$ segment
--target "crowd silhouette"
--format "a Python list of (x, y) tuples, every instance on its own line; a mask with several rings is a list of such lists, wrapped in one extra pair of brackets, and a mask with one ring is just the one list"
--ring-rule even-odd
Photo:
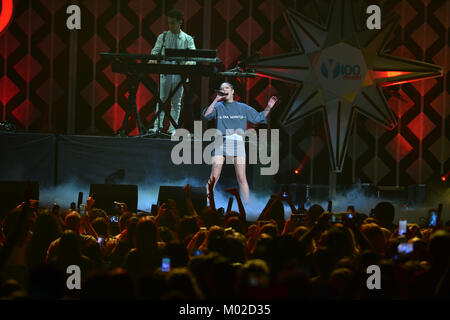
[[(395, 208), (390, 202), (379, 202), (369, 215), (352, 208), (342, 213), (330, 212), (315, 203), (308, 210), (296, 208), (289, 193), (273, 194), (256, 221), (248, 221), (245, 207), (236, 188), (226, 190), (237, 201), (238, 211), (223, 212), (215, 207), (213, 180), (209, 182), (209, 205), (197, 212), (190, 198), (191, 185), (183, 187), (187, 210), (183, 212), (176, 207), (175, 201), (169, 200), (158, 207), (156, 213), (130, 212), (125, 203), (121, 203), (118, 212), (114, 213), (95, 208), (95, 199), (91, 196), (87, 199), (85, 213), (70, 209), (63, 211), (57, 206), (47, 209), (40, 207), (37, 201), (27, 200), (10, 211), (1, 213), (0, 254), (0, 299), (87, 299), (216, 300), (350, 299), (355, 300), (378, 299), (450, 299), (450, 235), (448, 221), (445, 225), (439, 216), (434, 226), (408, 224), (403, 233), (395, 223)], [(81, 290), (72, 290), (67, 287), (67, 266), (77, 265), (81, 271)], [(381, 273), (381, 289), (371, 290), (367, 285), (367, 268), (374, 265), (379, 266)], [(284, 204), (291, 206), (292, 214), (285, 221)], [(118, 223), (110, 217), (119, 216)]]

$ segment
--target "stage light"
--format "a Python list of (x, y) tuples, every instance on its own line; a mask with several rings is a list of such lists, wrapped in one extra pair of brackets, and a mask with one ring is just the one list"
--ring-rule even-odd
[(300, 174), (300, 170), (299, 169), (295, 169), (294, 172), (296, 175)]
[(441, 183), (447, 183), (448, 178), (450, 174), (450, 171), (444, 174), (440, 177)]

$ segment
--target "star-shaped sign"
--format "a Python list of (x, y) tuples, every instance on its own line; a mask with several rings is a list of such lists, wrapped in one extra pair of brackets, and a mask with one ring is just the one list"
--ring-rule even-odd
[(385, 52), (385, 47), (396, 24), (394, 15), (384, 21), (382, 30), (357, 30), (354, 16), (350, 0), (336, 0), (331, 4), (326, 25), (322, 26), (309, 18), (291, 9), (286, 10), (285, 16), (299, 51), (258, 59), (247, 64), (247, 67), (254, 69), (258, 75), (269, 78), (299, 84), (282, 118), (283, 125), (290, 125), (316, 112), (323, 112), (328, 141), (332, 171), (342, 172), (347, 147), (356, 113), (361, 113), (391, 130), (396, 126), (397, 121), (382, 92), (380, 86), (385, 86), (442, 76), (443, 68), (436, 65), (390, 55)]

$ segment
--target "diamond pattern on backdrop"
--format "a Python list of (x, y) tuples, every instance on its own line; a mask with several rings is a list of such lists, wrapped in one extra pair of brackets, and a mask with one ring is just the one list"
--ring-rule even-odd
[(108, 98), (108, 94), (104, 88), (96, 81), (92, 81), (91, 83), (82, 90), (81, 94), (86, 100), (86, 102), (91, 103), (92, 101), (93, 105), (91, 105), (95, 108), (103, 101), (104, 101), (107, 96)]
[(435, 127), (435, 126), (424, 113), (420, 113), (415, 119), (408, 124), (408, 128), (413, 132), (418, 139), (423, 140)]
[(25, 56), (14, 66), (14, 68), (19, 75), (24, 79), (29, 78), (29, 79), (33, 79), (42, 69), (42, 67), (39, 63), (34, 57), (29, 54)]
[[(112, 5), (110, 0), (84, 0), (82, 4), (84, 8), (87, 8), (90, 12), (92, 14), (97, 18), (103, 14)], [(149, 2), (151, 1), (147, 1), (145, 2)]]
[(119, 130), (122, 124), (122, 120), (125, 115), (125, 112), (116, 102), (112, 107), (108, 109), (108, 111), (103, 114), (102, 117), (109, 126), (115, 131)]
[(12, 113), (12, 114), (21, 124), (24, 128), (28, 129), (33, 122), (39, 117), (40, 113), (38, 109), (33, 105), (33, 103), (28, 100), (23, 101), (18, 107), (16, 107)]
[(0, 56), (7, 57), (20, 46), (20, 42), (10, 33), (7, 32), (0, 41)]
[(9, 77), (4, 76), (0, 79), (0, 100), (4, 106), (5, 105), (21, 90), (8, 78)]
[(154, 1), (148, 0), (131, 0), (128, 4), (128, 5), (133, 11), (136, 15), (142, 17), (146, 17), (149, 13), (155, 9), (156, 5)]
[[(38, 29), (42, 26), (43, 26), (45, 22), (42, 17), (38, 14), (37, 14), (35, 10), (31, 8), (28, 8), (26, 12), (25, 12), (18, 18), (13, 22), (18, 25), (22, 30), (23, 32), (28, 33), (30, 28), (32, 32), (36, 31)], [(31, 21), (31, 26), (30, 24)]]
[(391, 140), (385, 147), (386, 151), (397, 161), (395, 162), (400, 162), (412, 149), (411, 145), (399, 134), (397, 134), (394, 139)]
[(418, 159), (405, 171), (409, 174), (413, 181), (428, 181), (431, 176), (432, 176), (433, 172), (433, 170), (424, 159)]
[(217, 1), (217, 3), (214, 7), (217, 11), (227, 23), (231, 23), (229, 22), (234, 19), (234, 18), (243, 8), (239, 1), (237, 0), (219, 0), (221, 1)]
[(106, 24), (105, 27), (113, 36), (115, 35), (120, 39), (124, 38), (124, 36), (128, 34), (133, 28), (133, 27), (123, 15), (119, 13)]
[(54, 80), (46, 80), (42, 86), (36, 90), (36, 92), (39, 96), (47, 105), (51, 104), (52, 101), (56, 101), (63, 96), (63, 90), (59, 84)]
[(52, 32), (47, 35), (38, 45), (39, 49), (48, 57), (50, 57), (53, 53), (53, 55), (57, 56), (62, 53), (65, 48), (66, 47), (64, 43), (56, 34)]
[(192, 1), (186, 0), (179, 0), (174, 4), (173, 8), (179, 10), (183, 13), (184, 18), (185, 22), (191, 20), (194, 15), (202, 8), (196, 0), (190, 0)]
[(108, 47), (105, 43), (98, 35), (94, 35), (90, 40), (83, 45), (82, 49), (85, 54), (93, 61), (96, 63), (101, 59), (99, 52), (109, 52), (109, 48)]

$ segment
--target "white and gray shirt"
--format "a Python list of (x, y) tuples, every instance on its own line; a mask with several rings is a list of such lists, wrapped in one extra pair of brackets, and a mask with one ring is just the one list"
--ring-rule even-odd
[[(164, 55), (165, 52), (165, 48), (178, 49), (196, 49), (193, 37), (187, 34), (181, 30), (179, 34), (173, 34), (170, 30), (164, 32), (159, 35), (156, 42), (154, 47), (151, 52), (151, 54), (160, 54)], [(173, 65), (177, 62), (172, 61)], [(170, 63), (166, 61), (162, 63)]]

